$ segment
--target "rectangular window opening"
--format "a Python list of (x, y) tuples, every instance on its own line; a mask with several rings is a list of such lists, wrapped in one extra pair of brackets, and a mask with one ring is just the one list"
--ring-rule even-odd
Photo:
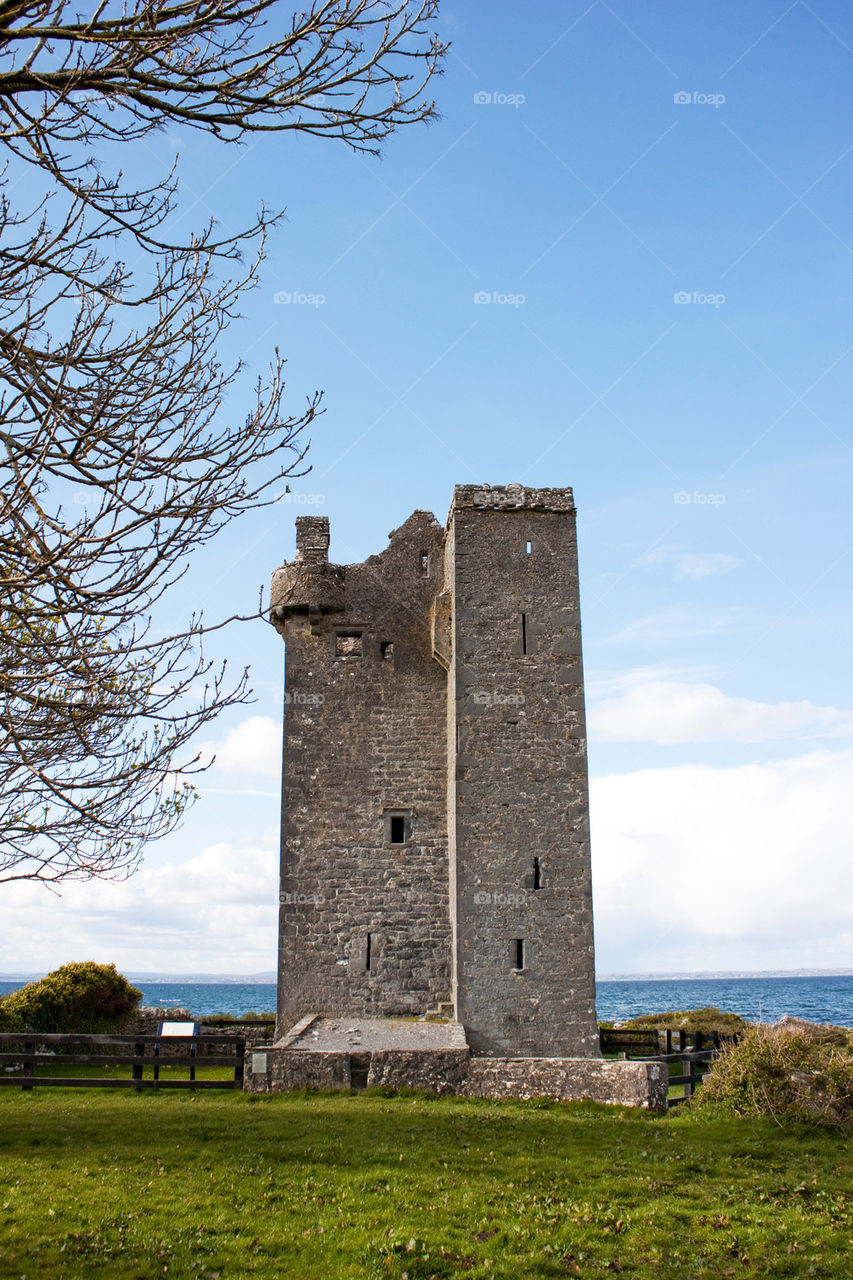
[(365, 965), (366, 972), (371, 970), (371, 946), (372, 938), (371, 933), (368, 932), (366, 936)]
[(538, 891), (541, 887), (541, 871), (539, 858), (535, 857), (533, 861), (533, 889)]
[(335, 634), (335, 658), (359, 658), (363, 656), (363, 637), (361, 631), (342, 631)]
[(530, 555), (532, 551), (532, 542), (528, 540), (526, 544), (525, 550), (527, 555)]
[(515, 959), (514, 968), (516, 971), (520, 971), (524, 969), (524, 939), (515, 939)]
[(391, 815), (390, 820), (390, 843), (400, 845), (406, 843), (406, 820), (404, 815)]
[(425, 551), (420, 553), (420, 568), (422, 576), (428, 576), (429, 572), (429, 553)]
[(526, 613), (521, 613), (522, 654), (527, 655), (527, 620)]
[(382, 641), (380, 644), (380, 654), (383, 661), (393, 661), (394, 653), (394, 641)]

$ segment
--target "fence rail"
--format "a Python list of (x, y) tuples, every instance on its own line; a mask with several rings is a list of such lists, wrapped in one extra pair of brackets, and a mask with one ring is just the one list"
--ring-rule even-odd
[[(209, 1034), (191, 1036), (48, 1034), (20, 1033), (0, 1033), (0, 1067), (22, 1067), (22, 1075), (0, 1074), (0, 1086), (30, 1089), (37, 1087), (87, 1087), (152, 1089), (243, 1089), (246, 1039), (240, 1036)], [(63, 1067), (67, 1065), (104, 1067), (123, 1066), (130, 1068), (130, 1076), (70, 1076), (36, 1075), (36, 1067)], [(224, 1080), (196, 1080), (195, 1073), (199, 1067), (233, 1067), (233, 1078)], [(163, 1065), (190, 1068), (190, 1079), (160, 1078)], [(214, 1046), (227, 1047), (232, 1052), (200, 1057), (197, 1050)], [(100, 1053), (81, 1052), (84, 1046), (104, 1045), (113, 1050)], [(187, 1046), (188, 1053), (175, 1053), (176, 1046)], [(153, 1068), (152, 1076), (145, 1078), (145, 1067)], [(168, 1058), (162, 1052), (168, 1047)]]
[[(683, 1094), (669, 1097), (669, 1106), (674, 1106), (692, 1097), (696, 1088), (710, 1071), (713, 1060), (725, 1045), (738, 1037), (726, 1036), (717, 1031), (703, 1032), (690, 1032), (683, 1029), (659, 1028), (610, 1028), (600, 1027), (600, 1046), (603, 1054), (616, 1053), (626, 1059), (664, 1063), (670, 1071), (668, 1087), (683, 1086)], [(684, 1071), (674, 1076), (671, 1072), (671, 1064), (683, 1063)]]
[(653, 1060), (667, 1063), (683, 1063), (687, 1070), (680, 1075), (669, 1075), (668, 1087), (683, 1086), (682, 1096), (669, 1097), (668, 1106), (676, 1105), (692, 1097), (697, 1085), (701, 1083), (710, 1069), (716, 1051), (710, 1048), (696, 1052), (677, 1053), (666, 1055), (661, 1055)]

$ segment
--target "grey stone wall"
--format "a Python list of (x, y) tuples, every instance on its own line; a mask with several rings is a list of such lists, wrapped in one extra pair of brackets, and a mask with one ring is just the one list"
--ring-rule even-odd
[(418, 511), (390, 536), (388, 549), (360, 564), (330, 565), (328, 520), (314, 516), (297, 519), (297, 557), (274, 574), (271, 616), (286, 646), (278, 1038), (306, 1014), (421, 1015), (441, 1007), (465, 1025), (474, 1054), (597, 1057), (585, 735), (574, 506), (571, 489), (457, 487), (445, 532), (430, 513)]
[[(441, 575), (442, 530), (431, 513), (417, 512), (391, 536), (387, 550), (363, 563), (327, 575), (314, 559), (304, 594), (298, 594), (299, 574), (291, 568), (274, 583), (273, 607), (286, 644), (282, 866), (280, 920), (279, 1036), (309, 1010), (395, 1015), (420, 1013), (450, 999), (450, 932), (447, 866), (445, 720), (447, 672), (432, 658), (432, 607)], [(329, 580), (344, 584), (334, 610), (329, 610)], [(392, 843), (391, 816), (403, 819), (403, 842)], [(310, 518), (301, 519), (302, 530), (311, 530)]]
[(304, 1089), (324, 1091), (351, 1088), (350, 1055), (344, 1052), (321, 1052), (301, 1053), (269, 1046), (258, 1048), (245, 1059), (244, 1091), (255, 1093), (291, 1092)]
[(604, 1104), (629, 1106), (664, 1112), (668, 1104), (668, 1072), (665, 1064), (642, 1062), (619, 1062), (589, 1059), (541, 1059), (535, 1060), (488, 1058), (473, 1058), (459, 1092), (465, 1096), (526, 1099), (543, 1096), (569, 1101), (587, 1100)]
[(452, 547), (452, 591), (455, 604), (454, 689), (457, 746), (452, 857), (455, 863), (456, 1014), (475, 1053), (534, 1056), (599, 1056), (595, 1003), (586, 750), (574, 504), (570, 490), (532, 490), (510, 485), (504, 489), (457, 488), (447, 534)]
[(363, 1080), (367, 1087), (417, 1088), (440, 1095), (528, 1100), (539, 1096), (565, 1101), (589, 1100), (604, 1104), (628, 1106), (660, 1112), (667, 1109), (668, 1075), (665, 1063), (553, 1058), (534, 1059), (470, 1058), (467, 1048), (419, 1051), (375, 1050), (369, 1055), (299, 1050), (280, 1046), (271, 1046), (247, 1056), (245, 1088), (249, 1092), (265, 1093), (305, 1089), (328, 1090), (351, 1087), (358, 1061), (367, 1070)]

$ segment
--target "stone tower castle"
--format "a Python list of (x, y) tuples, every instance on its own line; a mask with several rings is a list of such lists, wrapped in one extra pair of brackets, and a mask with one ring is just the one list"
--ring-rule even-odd
[(457, 486), (445, 529), (429, 512), (417, 511), (391, 535), (387, 549), (357, 565), (329, 564), (329, 523), (322, 517), (298, 517), (296, 557), (273, 575), (272, 619), (286, 643), (278, 1036), (309, 1014), (382, 1017), (444, 1015), (462, 1024), (474, 1055), (548, 1058), (597, 1056), (585, 729), (574, 502), (571, 489)]

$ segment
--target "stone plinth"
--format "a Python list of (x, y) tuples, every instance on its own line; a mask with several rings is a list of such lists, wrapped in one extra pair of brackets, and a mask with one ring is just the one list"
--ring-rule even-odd
[(612, 1061), (587, 1058), (514, 1058), (472, 1057), (462, 1027), (457, 1022), (431, 1023), (402, 1019), (319, 1018), (308, 1014), (279, 1042), (247, 1054), (245, 1089), (259, 1093), (287, 1092), (304, 1089), (329, 1090), (381, 1086), (424, 1090), (435, 1094), (502, 1099), (552, 1098), (563, 1101), (589, 1101), (665, 1112), (667, 1105), (668, 1075), (665, 1063)]

